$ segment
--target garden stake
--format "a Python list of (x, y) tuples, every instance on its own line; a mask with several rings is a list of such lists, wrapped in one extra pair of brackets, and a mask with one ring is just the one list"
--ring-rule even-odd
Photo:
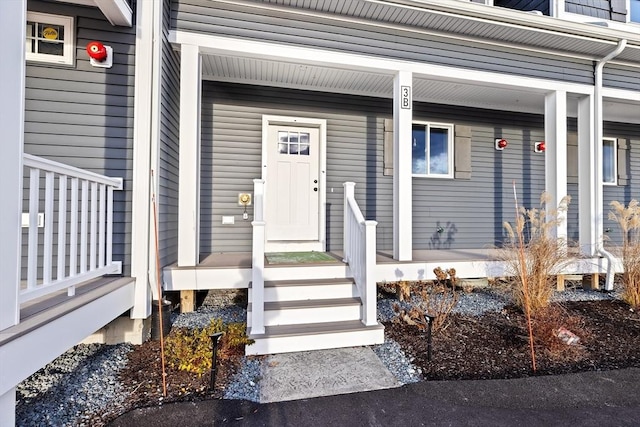
[(153, 170), (151, 170), (152, 190), (152, 199), (154, 223), (155, 250), (156, 278), (156, 282), (158, 297), (158, 309), (160, 336), (161, 359), (163, 398), (167, 396), (166, 372), (165, 360), (164, 341), (163, 318), (162, 308), (163, 300), (161, 281), (161, 273), (158, 240), (158, 222), (157, 207), (155, 191), (155, 179)]
[(430, 362), (432, 358), (432, 324), (435, 319), (435, 316), (430, 316), (432, 315), (425, 314), (425, 321), (427, 324), (427, 360)]
[(210, 335), (212, 342), (212, 359), (210, 375), (210, 393), (213, 393), (215, 384), (217, 369), (216, 365), (217, 361), (217, 350), (219, 339), (223, 334), (223, 332), (218, 332)]

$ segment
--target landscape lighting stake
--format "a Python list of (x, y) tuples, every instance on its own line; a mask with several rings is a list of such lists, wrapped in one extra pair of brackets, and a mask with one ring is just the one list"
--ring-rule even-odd
[(219, 339), (223, 334), (223, 332), (218, 332), (211, 335), (210, 336), (212, 343), (212, 361), (210, 375), (210, 392), (213, 393), (215, 384), (217, 369), (216, 365), (217, 361), (217, 350)]
[(427, 322), (427, 360), (431, 362), (432, 356), (432, 324), (436, 317), (428, 314), (425, 314), (425, 322)]

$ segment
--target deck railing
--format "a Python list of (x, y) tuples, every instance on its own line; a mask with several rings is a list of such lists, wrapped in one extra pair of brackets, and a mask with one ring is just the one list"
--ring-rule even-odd
[(264, 317), (264, 288), (265, 226), (263, 206), (264, 206), (264, 185), (265, 181), (262, 179), (254, 179), (254, 195), (253, 199), (254, 211), (254, 219), (252, 222), (253, 232), (252, 255), (252, 265), (251, 304), (252, 308), (251, 317), (251, 334), (265, 334)]
[(344, 260), (349, 266), (362, 300), (363, 307), (362, 314), (362, 322), (366, 325), (375, 325), (377, 321), (376, 290), (375, 273), (376, 263), (376, 221), (366, 221), (355, 199), (355, 182), (344, 182)]
[(121, 263), (112, 260), (113, 208), (113, 190), (122, 190), (122, 179), (108, 177), (24, 153), (25, 180), (28, 199), (28, 213), (23, 215), (23, 226), (27, 229), (23, 249), (26, 253), (26, 277), (20, 287), (19, 298), (21, 303), (65, 289), (70, 297), (75, 294), (75, 285), (107, 274), (117, 274), (121, 272)]

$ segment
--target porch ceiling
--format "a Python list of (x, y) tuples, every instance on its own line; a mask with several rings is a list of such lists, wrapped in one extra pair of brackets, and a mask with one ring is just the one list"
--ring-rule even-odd
[[(202, 74), (204, 80), (231, 82), (317, 91), (387, 98), (393, 98), (393, 76), (388, 74), (286, 62), (266, 60), (254, 58), (211, 55), (202, 55)], [(544, 94), (540, 91), (508, 88), (495, 85), (473, 84), (423, 78), (414, 75), (413, 101), (464, 106), (487, 109), (540, 114), (544, 113)], [(640, 101), (622, 101), (605, 98), (604, 103), (605, 120), (640, 124)], [(568, 101), (568, 116), (577, 116), (577, 100), (570, 97)]]

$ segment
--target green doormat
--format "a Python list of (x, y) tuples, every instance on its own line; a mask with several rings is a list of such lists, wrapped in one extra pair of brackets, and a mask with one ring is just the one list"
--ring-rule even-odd
[(268, 264), (292, 264), (315, 263), (337, 262), (337, 259), (327, 253), (321, 252), (274, 252), (265, 254)]

